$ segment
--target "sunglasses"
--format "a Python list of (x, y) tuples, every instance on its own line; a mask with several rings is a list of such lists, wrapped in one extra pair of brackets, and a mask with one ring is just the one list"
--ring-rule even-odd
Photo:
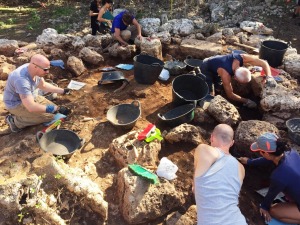
[(45, 72), (50, 70), (50, 67), (46, 68), (44, 68), (34, 63), (31, 64), (33, 64), (44, 71)]

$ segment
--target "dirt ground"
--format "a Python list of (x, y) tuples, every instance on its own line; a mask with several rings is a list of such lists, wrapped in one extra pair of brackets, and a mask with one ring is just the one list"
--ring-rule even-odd
[[(167, 82), (157, 82), (153, 85), (146, 85), (138, 84), (134, 79), (133, 71), (122, 71), (130, 83), (123, 91), (116, 93), (112, 92), (119, 87), (121, 83), (107, 84), (100, 87), (96, 84), (101, 77), (101, 72), (92, 72), (77, 79), (87, 84), (84, 88), (78, 91), (73, 91), (71, 95), (61, 96), (54, 102), (59, 105), (66, 105), (72, 108), (73, 112), (63, 124), (62, 128), (70, 129), (86, 140), (82, 149), (76, 152), (66, 162), (73, 167), (85, 168), (88, 164), (95, 164), (96, 171), (89, 173), (90, 178), (97, 183), (104, 192), (106, 200), (109, 204), (109, 214), (107, 224), (114, 225), (126, 224), (119, 212), (118, 205), (116, 180), (116, 176), (119, 169), (113, 157), (108, 150), (109, 144), (116, 138), (128, 132), (112, 125), (106, 120), (106, 112), (111, 106), (123, 103), (130, 103), (135, 100), (140, 101), (142, 113), (141, 117), (137, 122), (134, 130), (145, 128), (150, 123), (154, 123), (162, 131), (171, 129), (158, 120), (157, 113), (166, 111), (172, 107), (172, 87), (171, 82), (174, 76)], [(27, 128), (21, 132), (0, 136), (0, 185), (24, 176), (29, 170), (31, 162), (44, 153), (35, 140), (35, 133), (45, 128), (41, 125)], [(178, 177), (174, 182), (177, 190), (181, 191), (185, 194), (186, 204), (177, 209), (183, 214), (195, 202), (192, 192), (193, 162), (193, 154), (195, 146), (187, 143), (171, 144), (163, 142), (159, 158), (166, 156), (179, 167)], [(240, 197), (240, 208), (250, 225), (263, 225), (264, 221), (259, 215), (258, 206), (262, 198), (254, 191), (268, 185), (268, 175), (263, 168), (246, 168), (246, 177), (243, 184)], [(299, 18), (291, 19), (288, 14), (285, 18), (272, 18), (264, 24), (274, 29), (274, 36), (285, 41), (291, 41), (293, 47), (300, 51), (300, 28), (296, 23), (300, 23)], [(78, 200), (62, 194), (62, 198), (68, 199), (70, 205), (74, 205), (70, 209), (62, 208), (60, 212), (70, 224), (84, 224), (95, 225), (104, 223), (92, 213), (81, 209)], [(35, 40), (35, 35), (27, 36), (13, 31), (2, 35), (0, 38), (16, 39), (29, 42)], [(243, 120), (257, 119), (261, 117), (259, 111), (250, 111), (239, 107)], [(99, 68), (115, 66), (120, 63), (134, 63), (130, 60), (125, 62), (118, 59), (111, 59), (105, 55), (105, 62)], [(0, 102), (0, 130), (6, 130), (7, 126), (4, 120), (7, 113), (2, 102)], [(165, 216), (146, 224), (163, 224)], [(56, 80), (60, 87), (66, 87), (69, 81)], [(1, 99), (5, 82), (0, 81), (0, 95)], [(214, 126), (209, 123), (205, 128), (209, 133)], [(82, 122), (83, 117), (93, 117), (92, 121)], [(39, 35), (42, 31), (36, 31)], [(64, 70), (59, 71), (64, 74)]]

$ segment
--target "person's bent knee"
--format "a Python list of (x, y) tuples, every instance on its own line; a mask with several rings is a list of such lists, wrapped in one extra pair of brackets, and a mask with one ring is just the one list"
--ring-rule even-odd
[(124, 30), (121, 32), (121, 36), (123, 40), (127, 42), (131, 37), (131, 32), (128, 30)]

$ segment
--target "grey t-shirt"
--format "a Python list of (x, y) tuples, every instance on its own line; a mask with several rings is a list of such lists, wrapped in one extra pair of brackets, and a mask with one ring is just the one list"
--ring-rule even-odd
[(4, 91), (3, 98), (3, 100), (7, 109), (12, 109), (16, 107), (22, 103), (21, 99), (20, 98), (20, 94), (25, 95), (33, 95), (34, 99), (36, 96), (37, 90), (37, 86), (38, 86), (41, 80), (41, 78), (37, 76), (35, 77), (35, 81), (32, 79), (28, 71), (28, 67), (29, 63), (28, 63), (19, 67), (15, 70), (9, 74)]

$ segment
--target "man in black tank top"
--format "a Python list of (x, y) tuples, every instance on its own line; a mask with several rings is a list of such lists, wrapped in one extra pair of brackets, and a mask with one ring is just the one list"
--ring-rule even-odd
[[(242, 66), (246, 63), (250, 64), (254, 66), (258, 66), (262, 67), (266, 74), (266, 80), (268, 85), (272, 87), (276, 86), (276, 81), (272, 78), (270, 67), (267, 61), (263, 60), (251, 55), (245, 54), (238, 52), (234, 52), (227, 55), (219, 55), (204, 59), (203, 63), (201, 66), (201, 71), (206, 77), (206, 81), (208, 85), (210, 91), (213, 96), (214, 92), (219, 89), (222, 84), (224, 89), (227, 96), (230, 100), (238, 102), (243, 103), (243, 105), (249, 108), (253, 108), (257, 107), (256, 103), (249, 99), (244, 98), (234, 93), (232, 88), (231, 79), (233, 78), (240, 83), (246, 83), (250, 82), (251, 78), (251, 74), (249, 70)], [(212, 90), (214, 85), (214, 91)]]

